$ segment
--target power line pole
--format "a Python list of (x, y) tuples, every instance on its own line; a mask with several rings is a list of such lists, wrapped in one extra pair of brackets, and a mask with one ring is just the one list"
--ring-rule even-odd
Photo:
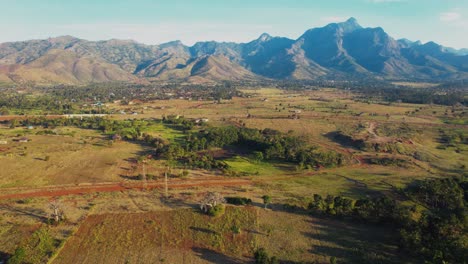
[(143, 160), (142, 165), (142, 172), (143, 176), (144, 186), (143, 186), (146, 191), (147, 189), (147, 185), (146, 170), (146, 165), (145, 167), (147, 160), (145, 160), (147, 159)]
[(167, 200), (168, 196), (168, 169), (166, 169), (165, 174), (165, 197)]

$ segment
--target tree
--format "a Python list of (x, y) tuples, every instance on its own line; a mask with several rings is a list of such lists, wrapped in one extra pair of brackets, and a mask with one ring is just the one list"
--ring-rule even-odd
[(264, 206), (265, 210), (266, 209), (268, 204), (272, 203), (271, 202), (271, 197), (269, 195), (265, 195), (263, 196), (262, 197), (265, 208)]
[(52, 211), (52, 213), (51, 215), (55, 223), (58, 223), (66, 218), (65, 217), (62, 207), (62, 204), (57, 200), (55, 199), (49, 203), (49, 206)]
[(262, 152), (258, 151), (254, 151), (253, 154), (253, 158), (256, 162), (260, 162), (264, 160), (264, 156)]
[(240, 226), (236, 225), (234, 225), (231, 227), (231, 231), (233, 232), (233, 239), (235, 236), (236, 235), (241, 233), (241, 229)]
[(10, 128), (14, 128), (20, 125), (18, 120), (16, 119), (12, 119), (14, 120), (11, 120), (10, 124)]
[(257, 264), (277, 264), (279, 263), (278, 259), (274, 256), (270, 257), (264, 248), (260, 248), (256, 250), (254, 254), (255, 262)]
[(269, 263), (269, 258), (268, 254), (264, 248), (260, 248), (256, 250), (254, 254), (255, 262), (257, 264), (265, 264)]
[(200, 209), (205, 213), (209, 213), (210, 210), (218, 206), (219, 205), (221, 205), (226, 202), (226, 201), (223, 196), (222, 197), (219, 193), (213, 192), (208, 192), (205, 196), (200, 203)]

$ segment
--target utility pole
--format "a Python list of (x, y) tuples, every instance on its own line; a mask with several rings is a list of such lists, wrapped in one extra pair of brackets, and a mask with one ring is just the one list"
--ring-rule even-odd
[(144, 186), (143, 186), (145, 190), (147, 189), (147, 185), (146, 170), (146, 166), (145, 166), (147, 161), (146, 159), (142, 161), (142, 172), (144, 184)]
[(167, 200), (168, 196), (168, 169), (166, 169), (165, 174), (165, 197)]

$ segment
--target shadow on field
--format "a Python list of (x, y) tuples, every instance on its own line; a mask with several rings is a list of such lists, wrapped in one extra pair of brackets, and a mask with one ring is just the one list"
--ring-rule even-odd
[(202, 232), (204, 233), (211, 234), (215, 235), (218, 234), (218, 233), (210, 229), (206, 228), (197, 227), (191, 226), (190, 229), (198, 232)]
[(365, 225), (341, 221), (335, 221), (324, 218), (315, 218), (309, 221), (314, 227), (314, 232), (307, 232), (302, 234), (316, 241), (329, 241), (337, 246), (330, 246), (326, 244), (320, 244), (312, 247), (308, 252), (318, 255), (324, 255), (340, 259), (339, 263), (398, 263), (398, 259), (396, 255), (396, 245), (391, 243), (395, 241), (394, 234), (387, 229), (370, 225)]
[(199, 205), (195, 203), (191, 203), (186, 201), (186, 200), (178, 198), (174, 198), (173, 196), (168, 196), (170, 197), (166, 198), (163, 196), (160, 197), (160, 202), (165, 205), (172, 208), (188, 207), (194, 209), (195, 212), (201, 212), (199, 209)]
[(11, 256), (11, 255), (5, 252), (1, 251), (0, 252), (0, 263), (6, 263), (6, 262)]
[(139, 180), (138, 176), (129, 176), (121, 174), (119, 174), (120, 177), (126, 180), (131, 180), (135, 181)]
[(0, 252), (0, 264), (7, 263), (7, 261), (11, 256), (11, 255), (5, 252), (1, 251)]
[(47, 223), (48, 219), (47, 214), (43, 210), (35, 208), (20, 208), (9, 205), (2, 205), (1, 204), (0, 209), (3, 210), (9, 211), (15, 214), (32, 217), (38, 220), (43, 223)]
[(192, 249), (196, 254), (196, 255), (202, 259), (211, 263), (235, 264), (238, 264), (245, 263), (241, 261), (217, 252), (212, 250), (201, 248), (192, 248)]
[(360, 150), (359, 146), (360, 142), (355, 142), (349, 138), (345, 136), (341, 135), (337, 131), (333, 131), (326, 134), (325, 133), (325, 137), (332, 141), (341, 145), (342, 147), (351, 148), (355, 150)]

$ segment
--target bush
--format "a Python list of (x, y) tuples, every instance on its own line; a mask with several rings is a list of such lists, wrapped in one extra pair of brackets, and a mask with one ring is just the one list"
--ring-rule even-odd
[(23, 263), (26, 256), (26, 253), (23, 247), (20, 247), (16, 249), (14, 253), (8, 261), (7, 264), (19, 264)]
[(215, 217), (217, 217), (223, 215), (225, 212), (225, 205), (221, 204), (219, 204), (215, 206), (210, 208), (208, 211), (208, 215)]
[(252, 200), (248, 198), (242, 197), (225, 197), (226, 201), (228, 204), (239, 205), (250, 205), (252, 204)]
[(273, 256), (274, 257), (270, 257), (264, 248), (260, 248), (256, 250), (254, 254), (255, 262), (257, 264), (278, 264), (279, 262), (277, 258)]

